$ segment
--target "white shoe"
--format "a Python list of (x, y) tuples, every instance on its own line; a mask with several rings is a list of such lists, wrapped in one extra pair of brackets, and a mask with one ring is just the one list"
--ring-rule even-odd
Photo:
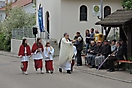
[(38, 74), (39, 73), (37, 69), (36, 73)]
[(44, 74), (44, 71), (42, 69), (41, 74)]
[(26, 75), (28, 75), (27, 71), (23, 73)]

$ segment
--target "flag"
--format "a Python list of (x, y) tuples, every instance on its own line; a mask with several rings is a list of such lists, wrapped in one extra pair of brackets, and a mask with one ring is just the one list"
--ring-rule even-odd
[(40, 32), (44, 32), (43, 17), (43, 7), (39, 6), (38, 13), (38, 20)]

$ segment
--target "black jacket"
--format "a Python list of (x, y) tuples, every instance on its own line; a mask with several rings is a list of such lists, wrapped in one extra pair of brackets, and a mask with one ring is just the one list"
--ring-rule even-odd
[(79, 38), (77, 39), (81, 38), (81, 40), (76, 40), (75, 44), (73, 44), (77, 47), (75, 48), (80, 51), (83, 50), (83, 37), (81, 35), (77, 37)]
[(124, 41), (123, 44), (121, 46), (123, 50), (123, 55), (124, 55), (126, 59), (128, 59), (127, 56), (127, 45)]
[(88, 44), (90, 43), (90, 38), (86, 38), (91, 36), (90, 35), (90, 34), (86, 36), (85, 42)]
[(123, 60), (124, 59), (123, 56), (123, 48), (121, 46), (118, 48), (118, 52), (116, 47), (116, 52), (117, 50), (116, 54), (117, 55), (115, 55), (118, 60)]
[(94, 49), (94, 54), (96, 55), (100, 55), (101, 51), (101, 46), (103, 45), (98, 46), (96, 45)]
[(102, 45), (101, 50), (100, 52), (102, 52), (100, 53), (106, 57), (108, 57), (109, 54), (111, 54), (111, 47), (108, 43), (107, 45)]

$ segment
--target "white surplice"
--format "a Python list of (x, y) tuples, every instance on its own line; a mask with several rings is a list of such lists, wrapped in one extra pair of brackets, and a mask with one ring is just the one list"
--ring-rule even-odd
[(62, 38), (61, 42), (60, 51), (59, 60), (59, 64), (60, 68), (62, 68), (66, 70), (71, 70), (71, 64), (72, 58), (74, 54), (74, 50), (73, 47), (72, 42), (71, 42), (67, 39), (65, 38), (66, 37)]
[[(51, 46), (49, 47), (45, 47), (44, 50), (44, 59), (47, 60), (53, 60), (54, 50), (55, 49)], [(51, 54), (49, 54), (50, 51)], [(48, 58), (50, 59), (47, 59)]]

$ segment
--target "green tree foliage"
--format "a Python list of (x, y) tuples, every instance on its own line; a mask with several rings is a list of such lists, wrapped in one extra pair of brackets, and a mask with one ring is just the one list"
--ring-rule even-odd
[(132, 0), (123, 0), (122, 3), (123, 8), (128, 9), (126, 10), (132, 9)]
[[(9, 51), (10, 49), (10, 44), (11, 46), (10, 42), (12, 34), (11, 36), (11, 34), (13, 29), (18, 28), (31, 28), (34, 24), (35, 26), (35, 14), (33, 15), (30, 14), (25, 12), (21, 7), (17, 7), (13, 8), (13, 9), (9, 11), (9, 14), (4, 21), (5, 22), (1, 22), (0, 25), (0, 33), (2, 34), (0, 34), (2, 37), (0, 38), (4, 37), (4, 41), (1, 41), (0, 42), (3, 42), (4, 47), (4, 51), (5, 50)], [(1, 38), (0, 40), (2, 40)]]

